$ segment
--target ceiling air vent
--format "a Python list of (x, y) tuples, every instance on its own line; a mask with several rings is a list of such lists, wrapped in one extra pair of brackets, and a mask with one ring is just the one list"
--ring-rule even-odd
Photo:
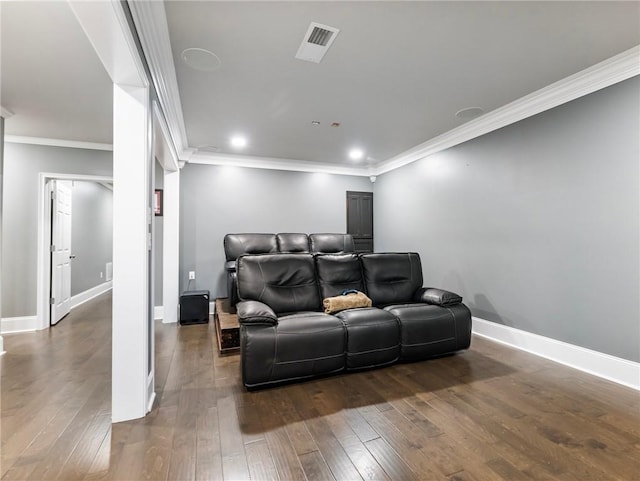
[(316, 63), (320, 62), (335, 39), (340, 29), (312, 22), (309, 27), (297, 52), (295, 58)]

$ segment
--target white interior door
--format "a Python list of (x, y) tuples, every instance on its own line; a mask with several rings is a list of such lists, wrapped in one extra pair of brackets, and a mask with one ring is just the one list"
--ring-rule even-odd
[(57, 324), (70, 310), (71, 264), (71, 237), (72, 209), (71, 200), (72, 186), (71, 181), (54, 180), (52, 184), (52, 234), (51, 257), (51, 312), (50, 321), (51, 325)]

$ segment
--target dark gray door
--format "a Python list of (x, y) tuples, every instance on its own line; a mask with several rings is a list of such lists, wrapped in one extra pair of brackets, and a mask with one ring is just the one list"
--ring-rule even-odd
[(373, 230), (373, 192), (359, 192), (347, 191), (347, 232), (353, 236), (354, 240), (355, 248), (357, 252), (373, 252), (374, 245)]

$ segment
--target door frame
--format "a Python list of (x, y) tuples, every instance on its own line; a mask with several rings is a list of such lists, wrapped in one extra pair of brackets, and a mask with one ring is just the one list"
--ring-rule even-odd
[(38, 217), (37, 262), (37, 322), (39, 330), (50, 328), (50, 313), (49, 304), (51, 281), (50, 254), (51, 224), (51, 212), (50, 191), (48, 181), (53, 180), (89, 181), (101, 183), (113, 183), (113, 176), (103, 176), (75, 174), (49, 173), (41, 172), (38, 178)]

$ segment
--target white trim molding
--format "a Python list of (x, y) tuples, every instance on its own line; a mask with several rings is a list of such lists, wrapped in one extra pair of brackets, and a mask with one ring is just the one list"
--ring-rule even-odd
[(198, 152), (194, 152), (186, 158), (189, 163), (240, 167), (301, 172), (335, 174), (342, 175), (365, 176), (369, 177), (371, 174), (369, 169), (356, 167), (347, 167), (335, 164), (326, 164), (315, 162), (300, 160), (293, 160), (265, 157), (249, 156), (226, 154), (218, 154)]
[(184, 152), (188, 152), (188, 143), (175, 67), (172, 52), (164, 2), (129, 2), (130, 9), (151, 74), (153, 84), (158, 95), (160, 105), (170, 134), (167, 138), (173, 141), (176, 152), (180, 155)]
[(29, 332), (39, 330), (40, 326), (37, 316), (25, 316), (21, 317), (2, 318), (0, 322), (0, 331), (3, 334), (14, 333)]
[(111, 151), (113, 150), (113, 144), (89, 142), (72, 140), (57, 139), (34, 137), (6, 135), (5, 138), (5, 142), (10, 143), (27, 144), (60, 147), (94, 150)]
[(4, 349), (4, 343), (3, 338), (0, 334), (0, 356), (4, 355), (7, 352)]
[(154, 306), (154, 320), (160, 320), (164, 319), (164, 307), (162, 306)]
[(112, 289), (112, 281), (108, 281), (93, 287), (85, 291), (75, 295), (71, 297), (70, 302), (70, 308), (73, 309), (79, 306)]
[(473, 333), (477, 335), (530, 353), (637, 390), (640, 390), (640, 363), (634, 362), (578, 346), (489, 321), (479, 318), (473, 317)]

